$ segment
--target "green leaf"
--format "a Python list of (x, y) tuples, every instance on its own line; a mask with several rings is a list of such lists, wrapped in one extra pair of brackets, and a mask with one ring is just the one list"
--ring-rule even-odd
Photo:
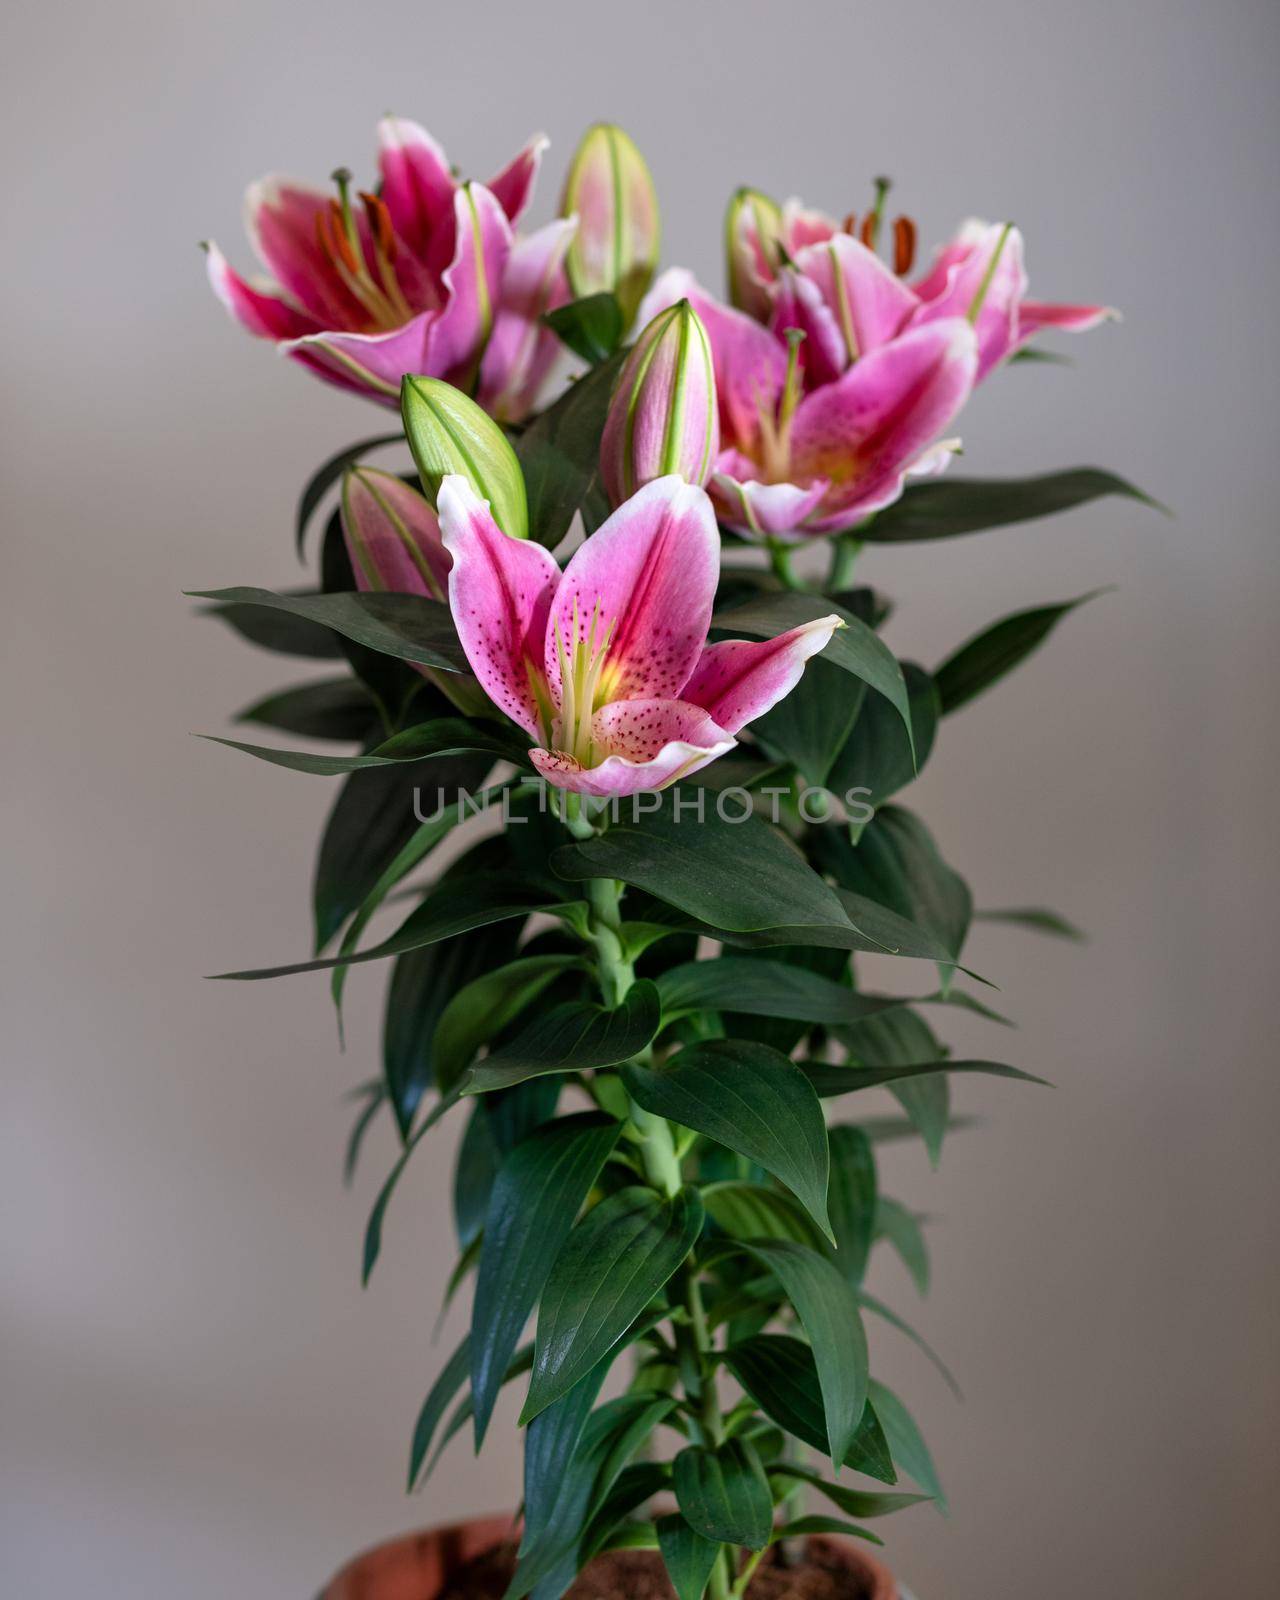
[(566, 1392), (618, 1342), (688, 1255), (703, 1225), (703, 1206), (696, 1190), (685, 1188), (669, 1199), (635, 1186), (617, 1192), (598, 1204), (576, 1225), (558, 1256), (542, 1296), (535, 1345), (535, 1362), (529, 1393), (520, 1421), (522, 1426)]
[(507, 1365), (554, 1262), (621, 1131), (622, 1124), (593, 1112), (565, 1117), (533, 1133), (513, 1149), (496, 1176), (487, 1212), (472, 1314), (472, 1386), (477, 1451), (481, 1446)]
[(878, 1545), (883, 1544), (882, 1540), (869, 1530), (843, 1519), (821, 1514), (813, 1514), (795, 1518), (778, 1528), (775, 1534), (776, 1539), (784, 1539), (822, 1535), (835, 1535), (856, 1537)]
[(930, 1276), (929, 1251), (919, 1217), (898, 1201), (882, 1196), (878, 1200), (875, 1225), (876, 1236), (889, 1242), (899, 1255), (911, 1276), (919, 1293), (923, 1296), (928, 1292)]
[(931, 1496), (918, 1494), (859, 1490), (825, 1480), (817, 1473), (788, 1462), (781, 1462), (770, 1470), (771, 1477), (783, 1477), (808, 1484), (849, 1515), (861, 1518), (873, 1518), (891, 1514), (928, 1500)]
[(465, 1380), (470, 1365), (470, 1338), (466, 1335), (432, 1386), (424, 1401), (415, 1424), (411, 1445), (407, 1488), (411, 1493), (417, 1481), (437, 1428), (445, 1412)]
[(864, 995), (810, 970), (780, 960), (725, 956), (685, 963), (660, 974), (656, 981), (662, 998), (664, 1016), (669, 1020), (683, 1012), (711, 1010), (829, 1025), (854, 1022), (906, 1003), (897, 997)]
[(454, 1086), (482, 1047), (511, 1024), (558, 977), (579, 964), (576, 956), (565, 954), (520, 957), (473, 980), (453, 994), (437, 1024), (433, 1046), (437, 1082), (443, 1089)]
[[(834, 662), (820, 659), (809, 662), (799, 683), (778, 704), (752, 723), (752, 734), (770, 756), (793, 765), (810, 785), (827, 787), (832, 767), (855, 725), (861, 709), (868, 701), (885, 705), (891, 719), (902, 729), (901, 720), (881, 696), (868, 696), (866, 684), (855, 679)], [(902, 730), (902, 739), (909, 744), (906, 732)]]
[(466, 1071), (461, 1082), (463, 1094), (476, 1094), (507, 1087), (534, 1076), (612, 1066), (630, 1060), (651, 1042), (661, 1024), (661, 1005), (656, 987), (647, 980), (637, 980), (619, 1007), (611, 1009), (590, 1002), (566, 1001), (532, 1023), (518, 1037)]
[(615, 295), (605, 291), (574, 300), (545, 314), (542, 319), (569, 349), (593, 366), (608, 359), (616, 350), (624, 332), (622, 312)]
[[(725, 1364), (747, 1393), (774, 1423), (815, 1449), (825, 1451), (828, 1443), (823, 1405), (813, 1350), (799, 1339), (785, 1335), (760, 1334), (731, 1345), (724, 1353)], [(897, 1479), (873, 1404), (867, 1403), (842, 1465), (887, 1483)]]
[(623, 358), (620, 353), (577, 380), (557, 402), (533, 420), (518, 439), (516, 447), (528, 494), (530, 537), (547, 547), (555, 547), (568, 531), (575, 513), (596, 499), (603, 502), (588, 519), (588, 531), (598, 523), (598, 511), (607, 512), (607, 503), (597, 488), (598, 461), (601, 435), (614, 382)]
[(365, 742), (377, 715), (376, 706), (366, 686), (352, 675), (319, 680), (277, 691), (256, 701), (236, 715), (235, 721), (254, 723), (309, 738), (342, 742)]
[(789, 591), (763, 596), (712, 618), (712, 627), (731, 635), (746, 634), (769, 638), (822, 616), (838, 614), (846, 626), (836, 632), (820, 657), (835, 664), (886, 698), (896, 710), (909, 733), (912, 724), (903, 668), (876, 632), (852, 612), (826, 597)]
[(454, 1165), (453, 1188), (453, 1206), (455, 1229), (460, 1249), (465, 1251), (481, 1234), (501, 1157), (489, 1125), (487, 1109), (482, 1102), (476, 1102), (468, 1119)]
[(836, 1266), (850, 1283), (857, 1285), (862, 1282), (873, 1237), (876, 1212), (877, 1178), (876, 1166), (870, 1143), (862, 1129), (849, 1125), (835, 1125), (828, 1132), (831, 1163), (829, 1207), (837, 1249), (835, 1257)]
[(1077, 942), (1087, 942), (1087, 936), (1081, 929), (1060, 914), (1048, 908), (1034, 907), (1010, 907), (975, 911), (973, 919), (989, 922), (1009, 925)]
[(917, 1347), (933, 1365), (957, 1399), (963, 1398), (958, 1382), (947, 1365), (929, 1343), (915, 1329), (888, 1306), (864, 1290), (860, 1290), (858, 1296), (860, 1303), (867, 1309), (887, 1322)]
[(763, 1185), (742, 1180), (727, 1180), (708, 1184), (701, 1192), (708, 1216), (722, 1231), (739, 1240), (769, 1238), (789, 1239), (814, 1248), (820, 1248), (823, 1236), (804, 1210), (788, 1195)]
[(938, 1505), (940, 1510), (946, 1512), (947, 1502), (935, 1466), (919, 1429), (911, 1415), (898, 1397), (874, 1378), (871, 1382), (871, 1396), (895, 1462), (907, 1476), (914, 1480)]
[(801, 1068), (822, 1099), (858, 1090), (894, 1084), (933, 1073), (962, 1074), (980, 1074), (1013, 1079), (1048, 1086), (1047, 1080), (1013, 1067), (984, 1060), (944, 1060), (908, 1066), (866, 1069), (850, 1065), (836, 1065), (814, 1061), (800, 1063)]
[(687, 792), (675, 788), (660, 795), (658, 808), (636, 819), (613, 824), (601, 835), (562, 847), (552, 855), (552, 869), (567, 880), (610, 876), (642, 889), (706, 923), (729, 930), (754, 930), (804, 926), (835, 930), (842, 936), (854, 932), (836, 894), (781, 834), (754, 815), (734, 824), (721, 819), (706, 791)]
[[(868, 1019), (838, 1030), (838, 1035), (860, 1066), (872, 1068), (915, 1066), (941, 1061), (946, 1055), (932, 1029), (915, 1011), (905, 1007), (895, 1012)], [(950, 1082), (945, 1073), (934, 1073), (889, 1084), (890, 1092), (898, 1099), (923, 1139), (932, 1167), (938, 1167), (944, 1135), (950, 1122)]]
[(668, 1576), (679, 1600), (701, 1600), (710, 1578), (711, 1572), (719, 1553), (719, 1544), (705, 1538), (691, 1527), (681, 1514), (673, 1513), (656, 1519), (656, 1529), (659, 1546)]
[(385, 1088), (381, 1080), (374, 1080), (353, 1093), (353, 1098), (365, 1098), (366, 1102), (360, 1111), (348, 1139), (343, 1162), (343, 1181), (348, 1187), (353, 1181), (365, 1135), (374, 1118), (385, 1100)]
[(1010, 364), (1040, 364), (1070, 366), (1075, 364), (1073, 358), (1061, 353), (1031, 346), (1026, 346), (1014, 352), (1010, 360)]
[(714, 1449), (694, 1445), (679, 1451), (674, 1462), (674, 1488), (679, 1510), (690, 1527), (706, 1540), (760, 1550), (770, 1542), (773, 1514), (772, 1496), (760, 1460), (750, 1443), (739, 1438), (728, 1441)]
[(445, 671), (464, 671), (468, 668), (447, 605), (421, 597), (395, 593), (345, 591), (318, 595), (278, 594), (262, 588), (236, 587), (220, 590), (187, 592), (193, 597), (241, 607), (253, 606), (282, 612), (324, 626), (369, 649), (392, 658)]
[(833, 1465), (838, 1470), (850, 1448), (867, 1401), (868, 1351), (857, 1298), (847, 1280), (827, 1257), (787, 1240), (749, 1242), (743, 1247), (778, 1278), (812, 1345), (824, 1410), (828, 1445)]
[(894, 542), (943, 538), (1030, 520), (1068, 510), (1107, 495), (1119, 495), (1163, 511), (1159, 503), (1122, 478), (1097, 468), (1077, 468), (1027, 478), (981, 479), (952, 478), (909, 486), (898, 501), (857, 531), (863, 542)]
[(298, 504), (295, 525), (295, 539), (299, 559), (303, 555), (306, 532), (310, 521), (329, 489), (336, 485), (348, 467), (371, 451), (391, 444), (404, 443), (403, 433), (395, 432), (371, 437), (343, 449), (324, 462), (307, 481)]
[(363, 1246), (362, 1283), (366, 1286), (381, 1249), (382, 1234), (386, 1211), (392, 1196), (414, 1151), (421, 1140), (457, 1100), (442, 1097), (408, 1139), (377, 1196), (366, 1226)]
[(938, 667), (934, 674), (943, 716), (952, 713), (986, 690), (1025, 660), (1048, 636), (1063, 617), (1103, 591), (1092, 591), (1068, 601), (1015, 613), (994, 624), (969, 640)]
[[(339, 659), (343, 654), (338, 639), (330, 628), (282, 611), (271, 611), (255, 605), (220, 604), (199, 608), (199, 615), (217, 617), (249, 642), (274, 653), (313, 659)], [(288, 592), (292, 598), (316, 598), (316, 590)]]
[(528, 747), (499, 724), (460, 718), (435, 718), (399, 732), (367, 754), (332, 756), (260, 746), (215, 736), (202, 736), (213, 742), (247, 753), (271, 764), (314, 775), (331, 776), (440, 758), (482, 753), (510, 761), (522, 761)]
[(932, 750), (940, 714), (939, 699), (932, 676), (916, 664), (905, 661), (901, 665), (907, 689), (915, 751), (914, 763), (911, 745), (900, 717), (882, 696), (869, 696), (864, 700), (850, 734), (836, 758), (827, 779), (827, 787), (843, 797), (861, 789), (864, 803), (876, 808), (921, 772)]
[[(582, 1517), (591, 1479), (582, 1473), (580, 1462), (575, 1462), (580, 1442), (612, 1360), (611, 1356), (602, 1360), (562, 1396), (531, 1421), (526, 1432), (523, 1471), (524, 1501), (524, 1526), (521, 1538), (521, 1552), (532, 1552), (563, 1539), (563, 1524)], [(576, 1509), (566, 1504), (567, 1500), (579, 1499)], [(598, 1419), (594, 1427), (601, 1429), (604, 1424)]]
[(759, 1165), (792, 1190), (825, 1233), (831, 1234), (827, 1211), (828, 1158), (826, 1129), (820, 1102), (801, 1070), (778, 1050), (748, 1041), (710, 1041), (684, 1048), (669, 1065), (659, 1069), (630, 1065), (621, 1074), (631, 1097), (646, 1111), (694, 1129)]

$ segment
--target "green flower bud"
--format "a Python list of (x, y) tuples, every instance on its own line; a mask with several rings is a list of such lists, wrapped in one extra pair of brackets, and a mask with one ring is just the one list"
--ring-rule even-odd
[(613, 124), (596, 124), (585, 133), (570, 164), (561, 203), (561, 215), (577, 214), (579, 227), (566, 255), (567, 274), (576, 297), (605, 292), (616, 294), (627, 326), (631, 324), (657, 265), (660, 241), (659, 205), (652, 177), (636, 145), (622, 129)]
[(442, 479), (449, 474), (462, 474), (480, 497), (488, 501), (497, 525), (512, 538), (528, 538), (529, 526), (526, 490), (519, 462), (501, 427), (474, 401), (444, 380), (407, 374), (401, 382), (401, 411), (407, 438), (427, 496), (434, 506)]

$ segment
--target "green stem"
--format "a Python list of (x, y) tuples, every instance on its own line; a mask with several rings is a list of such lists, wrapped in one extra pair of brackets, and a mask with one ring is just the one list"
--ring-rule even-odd
[(833, 541), (830, 567), (826, 583), (826, 593), (835, 594), (845, 589), (849, 584), (855, 564), (863, 546), (861, 541), (848, 535), (841, 535)]
[(792, 570), (793, 549), (775, 539), (769, 539), (768, 544), (770, 562), (774, 573), (783, 587), (789, 590), (802, 590), (805, 586)]

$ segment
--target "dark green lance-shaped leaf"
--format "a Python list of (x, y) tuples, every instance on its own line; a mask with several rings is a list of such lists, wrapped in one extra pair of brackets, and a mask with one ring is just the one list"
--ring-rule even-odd
[(709, 1217), (722, 1231), (739, 1240), (769, 1238), (790, 1239), (813, 1248), (821, 1248), (823, 1236), (803, 1208), (788, 1195), (778, 1190), (744, 1180), (725, 1180), (707, 1185), (702, 1191), (704, 1204)]
[(714, 1449), (694, 1445), (679, 1451), (674, 1462), (673, 1477), (676, 1500), (684, 1519), (703, 1539), (760, 1550), (768, 1544), (772, 1529), (773, 1504), (767, 1478), (751, 1442), (735, 1438)]
[[(817, 1450), (826, 1451), (828, 1440), (822, 1399), (813, 1350), (799, 1339), (785, 1335), (760, 1334), (731, 1345), (724, 1355), (725, 1364), (747, 1393), (775, 1424)], [(867, 1403), (842, 1465), (888, 1483), (897, 1481), (889, 1449), (872, 1404)]]
[(974, 919), (993, 923), (1004, 924), (1076, 942), (1085, 942), (1088, 935), (1062, 915), (1048, 908), (1038, 907), (1008, 907), (979, 910), (974, 912)]
[(538, 1075), (612, 1066), (630, 1060), (650, 1043), (661, 1024), (661, 1005), (656, 987), (646, 979), (632, 985), (621, 1005), (613, 1009), (587, 1002), (567, 1001), (536, 1020), (514, 1040), (465, 1072), (462, 1081), (462, 1093), (475, 1094), (503, 1088)]
[(875, 1230), (877, 1238), (883, 1238), (892, 1245), (907, 1268), (919, 1293), (923, 1296), (928, 1292), (930, 1273), (929, 1251), (919, 1216), (897, 1201), (881, 1195), (877, 1203)]
[(312, 475), (304, 487), (297, 509), (295, 528), (296, 546), (300, 559), (303, 553), (306, 532), (310, 521), (329, 489), (336, 485), (348, 467), (372, 451), (391, 444), (404, 442), (402, 432), (373, 436), (341, 450), (327, 460)]
[(442, 1089), (454, 1086), (481, 1048), (502, 1032), (560, 976), (579, 962), (568, 953), (521, 957), (479, 977), (455, 992), (437, 1023), (433, 1051), (437, 1081)]
[(849, 1515), (861, 1518), (872, 1518), (891, 1514), (928, 1500), (931, 1496), (908, 1493), (859, 1490), (825, 1480), (817, 1472), (786, 1462), (781, 1462), (770, 1469), (771, 1477), (788, 1479), (808, 1484)]
[(379, 654), (444, 671), (464, 671), (467, 665), (447, 605), (408, 594), (341, 592), (318, 595), (279, 594), (261, 588), (239, 587), (213, 591), (191, 591), (193, 597), (241, 607), (253, 606), (283, 612), (323, 626)]
[(917, 1330), (882, 1301), (863, 1290), (858, 1290), (859, 1303), (867, 1310), (878, 1316), (912, 1342), (933, 1365), (957, 1399), (963, 1398), (958, 1382), (951, 1370), (929, 1343)]
[[(338, 659), (343, 654), (338, 639), (330, 628), (284, 611), (272, 611), (256, 605), (219, 604), (200, 608), (200, 614), (219, 618), (249, 642), (275, 653), (311, 659)], [(290, 592), (293, 598), (316, 598), (316, 590)]]
[(323, 949), (370, 892), (388, 866), (419, 827), (414, 814), (412, 780), (403, 772), (387, 771), (353, 774), (338, 790), (324, 828), (314, 870), (312, 894), (316, 952)]
[[(871, 1068), (913, 1066), (936, 1062), (944, 1058), (944, 1051), (932, 1029), (917, 1012), (905, 1006), (898, 1011), (863, 1020), (839, 1030), (838, 1037), (846, 1045), (859, 1066)], [(950, 1117), (950, 1081), (945, 1073), (934, 1072), (892, 1083), (888, 1087), (906, 1111), (924, 1141), (931, 1165), (937, 1167)]]
[(569, 349), (592, 365), (605, 361), (615, 352), (624, 332), (622, 312), (615, 296), (608, 291), (579, 298), (545, 314), (543, 320)]
[(412, 1436), (408, 1477), (408, 1490), (412, 1491), (425, 1461), (437, 1428), (451, 1402), (466, 1379), (470, 1363), (470, 1338), (465, 1336), (427, 1394), (418, 1416)]
[(558, 1256), (542, 1296), (535, 1345), (535, 1366), (521, 1421), (522, 1426), (569, 1389), (614, 1346), (688, 1255), (703, 1226), (703, 1208), (696, 1190), (684, 1188), (669, 1200), (643, 1188), (626, 1188), (603, 1200), (576, 1225)]
[(849, 1065), (835, 1065), (815, 1061), (801, 1062), (801, 1068), (822, 1099), (862, 1089), (894, 1084), (931, 1073), (941, 1072), (951, 1074), (979, 1074), (1019, 1080), (1048, 1086), (1047, 1080), (1008, 1065), (982, 1060), (945, 1060), (908, 1066), (867, 1069)]
[(1063, 617), (1102, 591), (1093, 591), (1068, 601), (1027, 610), (1010, 615), (970, 639), (936, 669), (934, 676), (943, 715), (952, 713), (986, 690), (1020, 664), (1045, 640)]
[(935, 1466), (919, 1429), (911, 1415), (898, 1397), (874, 1378), (871, 1382), (871, 1396), (890, 1448), (894, 1462), (936, 1502), (940, 1510), (945, 1512), (947, 1503)]
[(1097, 468), (1078, 468), (1025, 478), (995, 479), (950, 478), (909, 486), (899, 500), (857, 531), (864, 542), (896, 542), (943, 538), (1030, 520), (1068, 510), (1104, 496), (1117, 495), (1163, 511), (1159, 503), (1122, 478)]
[(752, 724), (752, 735), (770, 756), (794, 766), (810, 785), (827, 786), (832, 767), (855, 725), (861, 709), (868, 700), (884, 705), (890, 718), (899, 726), (905, 744), (908, 736), (893, 708), (880, 696), (868, 696), (866, 684), (853, 678), (836, 663), (819, 659), (809, 662), (799, 683), (782, 701)]
[(824, 615), (838, 614), (846, 626), (837, 630), (821, 657), (844, 669), (890, 701), (909, 733), (911, 724), (907, 689), (900, 664), (878, 634), (852, 612), (825, 597), (788, 591), (764, 596), (713, 617), (712, 626), (730, 636), (744, 634), (770, 638)]
[(362, 1086), (347, 1097), (365, 1101), (349, 1135), (344, 1155), (343, 1170), (343, 1181), (348, 1187), (353, 1180), (366, 1133), (385, 1100), (385, 1087), (381, 1080), (374, 1080)]
[(665, 1566), (678, 1600), (701, 1600), (710, 1578), (711, 1572), (719, 1553), (719, 1544), (705, 1538), (689, 1525), (680, 1512), (657, 1518), (656, 1527), (658, 1542)]
[(775, 1532), (775, 1539), (789, 1539), (833, 1535), (858, 1538), (877, 1545), (883, 1544), (882, 1540), (871, 1531), (844, 1519), (822, 1514), (809, 1514), (792, 1519), (780, 1526)]
[(826, 1129), (820, 1102), (801, 1070), (782, 1053), (768, 1046), (747, 1041), (711, 1041), (687, 1047), (667, 1066), (660, 1069), (631, 1065), (622, 1074), (630, 1096), (645, 1110), (696, 1130), (763, 1167), (793, 1192), (826, 1233), (831, 1234), (827, 1213), (828, 1158)]
[(862, 1282), (874, 1234), (877, 1192), (876, 1164), (869, 1140), (861, 1128), (849, 1125), (837, 1125), (830, 1128), (828, 1133), (831, 1165), (829, 1200), (830, 1215), (837, 1247), (835, 1263), (849, 1283), (857, 1285)]
[(612, 1360), (608, 1357), (601, 1362), (530, 1423), (526, 1432), (523, 1471), (524, 1497), (524, 1526), (520, 1545), (525, 1552), (554, 1541), (557, 1506), (565, 1500), (570, 1475), (565, 1469), (573, 1462), (583, 1433)]
[(830, 1455), (837, 1470), (847, 1455), (867, 1401), (868, 1351), (857, 1298), (851, 1286), (827, 1257), (787, 1240), (754, 1241), (744, 1247), (777, 1278), (796, 1312), (813, 1349), (826, 1420), (826, 1433)]
[(729, 930), (753, 930), (810, 925), (852, 935), (853, 930), (836, 894), (781, 834), (754, 815), (734, 823), (721, 819), (709, 791), (674, 789), (655, 797), (656, 809), (636, 819), (615, 823), (604, 834), (560, 848), (552, 857), (552, 868), (562, 877), (575, 880), (602, 876), (622, 879), (706, 923)]
[(477, 1450), (482, 1442), (505, 1370), (555, 1260), (622, 1128), (620, 1123), (592, 1112), (564, 1118), (533, 1133), (514, 1148), (496, 1177), (486, 1217), (472, 1315), (472, 1386)]
[(392, 936), (370, 949), (280, 966), (217, 974), (220, 979), (257, 980), (385, 959), (486, 925), (539, 912), (561, 911), (563, 907), (546, 903), (505, 873), (478, 873), (464, 881), (446, 880), (434, 888)]
[(489, 1125), (489, 1118), (483, 1102), (475, 1102), (465, 1128), (454, 1167), (453, 1202), (455, 1229), (460, 1249), (464, 1251), (478, 1239), (482, 1231), (494, 1182), (501, 1159)]
[(418, 762), (435, 757), (454, 757), (482, 753), (512, 761), (522, 761), (528, 746), (498, 723), (460, 718), (435, 718), (404, 730), (364, 754), (333, 756), (273, 748), (212, 736), (209, 740), (243, 752), (274, 765), (314, 775), (329, 776)]
[(456, 1103), (456, 1099), (442, 1097), (409, 1137), (377, 1196), (366, 1226), (363, 1248), (362, 1281), (366, 1286), (380, 1252), (385, 1215), (391, 1199), (415, 1150), (427, 1132), (438, 1123), (446, 1112)]
[(566, 535), (575, 512), (583, 508), (590, 531), (609, 507), (597, 484), (600, 439), (614, 381), (622, 360), (621, 353), (598, 366), (571, 386), (564, 396), (536, 418), (522, 433), (515, 447), (527, 489), (530, 537), (551, 548)]
[(669, 1019), (686, 1011), (711, 1010), (829, 1025), (853, 1022), (903, 1005), (900, 998), (861, 994), (811, 970), (779, 960), (728, 956), (685, 963), (660, 974), (656, 981), (662, 998), (664, 1016)]
[(353, 676), (320, 680), (277, 691), (255, 702), (237, 714), (235, 720), (273, 728), (307, 738), (340, 742), (365, 742), (377, 717), (375, 704), (366, 686)]
[(939, 698), (931, 675), (914, 663), (903, 661), (902, 668), (907, 688), (915, 750), (915, 759), (900, 717), (882, 696), (868, 696), (862, 704), (853, 728), (830, 769), (826, 785), (851, 806), (857, 800), (876, 808), (914, 778), (924, 766), (933, 748), (940, 711)]

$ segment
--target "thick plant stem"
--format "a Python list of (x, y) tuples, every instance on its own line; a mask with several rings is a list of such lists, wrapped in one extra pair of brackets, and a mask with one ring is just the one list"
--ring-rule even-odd
[(858, 556), (862, 548), (862, 541), (848, 534), (837, 537), (833, 542), (830, 565), (826, 585), (826, 592), (833, 595), (848, 586)]
[(804, 584), (796, 575), (792, 568), (793, 548), (775, 539), (769, 539), (768, 548), (771, 567), (780, 584), (788, 590), (804, 590)]

